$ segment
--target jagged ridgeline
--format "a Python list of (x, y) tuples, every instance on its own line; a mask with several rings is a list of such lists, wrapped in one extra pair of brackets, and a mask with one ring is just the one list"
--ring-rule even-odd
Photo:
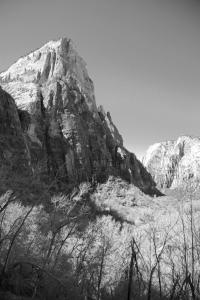
[(6, 71), (0, 74), (0, 83), (2, 87), (0, 94), (0, 117), (1, 127), (0, 132), (1, 136), (0, 155), (2, 169), (8, 165), (11, 171), (27, 177), (34, 175), (41, 179), (48, 180), (54, 178), (58, 187), (67, 184), (78, 184), (84, 181), (92, 181), (101, 182), (106, 180), (109, 175), (119, 176), (135, 185), (148, 194), (159, 194), (156, 188), (151, 176), (137, 159), (135, 155), (124, 148), (122, 138), (112, 121), (110, 114), (105, 112), (102, 107), (97, 108), (95, 100), (93, 83), (88, 75), (85, 62), (75, 50), (71, 40), (65, 38), (57, 41), (51, 41), (39, 49), (20, 59)]

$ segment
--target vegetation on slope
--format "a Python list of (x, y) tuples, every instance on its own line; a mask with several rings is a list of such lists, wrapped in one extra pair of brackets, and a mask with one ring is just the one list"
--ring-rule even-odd
[(88, 183), (84, 183), (69, 193), (45, 193), (45, 201), (40, 201), (38, 194), (38, 201), (30, 202), (20, 201), (20, 194), (10, 190), (3, 194), (0, 199), (0, 299), (73, 299), (115, 300), (122, 299), (199, 299), (199, 264), (200, 250), (198, 221), (200, 212), (200, 207), (197, 201), (191, 198), (184, 202), (169, 197), (152, 198), (142, 194), (140, 190), (118, 178), (110, 177), (107, 182), (93, 187)]

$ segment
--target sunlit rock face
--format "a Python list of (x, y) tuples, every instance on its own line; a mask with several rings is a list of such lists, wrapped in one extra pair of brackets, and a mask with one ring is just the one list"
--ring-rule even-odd
[(185, 189), (195, 188), (195, 189), (199, 187), (200, 177), (200, 139), (196, 137), (184, 136), (180, 136), (177, 140), (164, 142), (155, 144), (149, 147), (143, 160), (143, 163), (152, 176), (159, 188), (187, 188)]
[(57, 41), (49, 42), (41, 48), (20, 59), (6, 71), (0, 74), (0, 83), (3, 89), (9, 93), (15, 100), (22, 130), (31, 158), (31, 166), (33, 170), (49, 174), (64, 182), (78, 183), (87, 180), (104, 180), (110, 175), (120, 176), (133, 183), (146, 193), (154, 194), (159, 193), (155, 188), (155, 184), (150, 175), (138, 160), (134, 154), (128, 152), (123, 145), (123, 140), (111, 118), (110, 113), (106, 113), (102, 107), (97, 108), (95, 100), (93, 83), (88, 74), (84, 60), (80, 57), (75, 49), (71, 40), (64, 38)]
[(91, 111), (97, 112), (94, 96), (94, 91), (93, 84), (87, 73), (86, 65), (82, 58), (77, 53), (72, 44), (71, 40), (64, 38), (57, 41), (50, 41), (42, 47), (33, 52), (28, 55), (21, 58), (6, 71), (0, 74), (2, 85), (14, 98), (19, 108), (24, 109), (24, 108), (28, 109), (30, 104), (35, 101), (35, 100), (39, 86), (43, 93), (45, 106), (47, 106), (51, 96), (52, 91), (55, 91), (55, 86), (58, 81), (64, 89), (63, 93), (67, 93), (69, 88), (75, 88), (74, 92), (79, 91), (84, 96), (86, 104)]

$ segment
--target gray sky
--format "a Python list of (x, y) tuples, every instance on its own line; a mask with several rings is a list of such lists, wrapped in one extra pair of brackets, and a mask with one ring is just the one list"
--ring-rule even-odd
[(200, 1), (195, 0), (43, 0), (0, 0), (0, 70), (4, 70), (21, 56), (41, 46), (49, 40), (56, 39), (64, 36), (69, 37), (74, 41), (78, 51), (87, 63), (90, 76), (94, 82), (95, 86), (97, 104), (101, 104), (110, 111), (114, 121), (123, 136), (126, 147), (141, 157), (150, 144), (160, 141), (174, 138), (183, 134), (200, 135), (200, 11)]

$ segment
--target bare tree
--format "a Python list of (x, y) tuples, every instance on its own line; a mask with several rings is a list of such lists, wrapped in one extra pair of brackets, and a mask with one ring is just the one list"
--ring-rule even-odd
[[(152, 237), (154, 249), (155, 258), (156, 258), (154, 263), (152, 267), (151, 267), (148, 284), (147, 300), (151, 300), (152, 287), (152, 283), (154, 272), (155, 274), (156, 269), (160, 263), (160, 262), (162, 258), (163, 252), (164, 254), (165, 247), (167, 243), (169, 232), (166, 233), (163, 243), (161, 247), (159, 247), (159, 251), (158, 252), (156, 241), (156, 233), (154, 229), (153, 231), (153, 237)], [(160, 269), (159, 271), (159, 285), (160, 283), (160, 275), (161, 277)], [(162, 292), (162, 291), (163, 290), (159, 291)], [(161, 287), (160, 288), (161, 290)]]
[(16, 239), (25, 223), (26, 220), (32, 211), (34, 206), (33, 204), (32, 206), (28, 211), (22, 220), (20, 225), (15, 232), (10, 242), (10, 243), (7, 253), (5, 260), (4, 266), (3, 269), (3, 273), (5, 273), (7, 269), (8, 264), (10, 255), (11, 253), (12, 248)]

